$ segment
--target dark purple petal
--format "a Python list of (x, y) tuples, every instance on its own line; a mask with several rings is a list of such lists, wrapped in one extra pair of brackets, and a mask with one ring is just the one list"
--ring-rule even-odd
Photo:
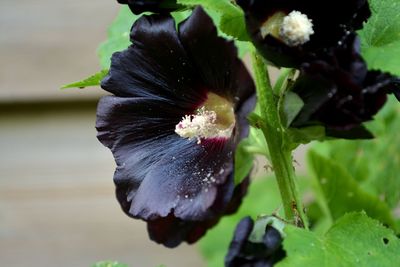
[(119, 3), (124, 4), (128, 4), (133, 13), (138, 15), (144, 12), (165, 13), (172, 12), (182, 7), (176, 3), (176, 0), (117, 0)]
[[(174, 127), (179, 122), (180, 118), (185, 111), (174, 105), (164, 101), (141, 97), (133, 98), (125, 98), (113, 96), (105, 96), (99, 101), (97, 112), (97, 120), (96, 127), (98, 131), (98, 137), (103, 144), (112, 150), (116, 150), (121, 147), (127, 144), (132, 146), (145, 141), (150, 143), (154, 140), (159, 140), (165, 137), (174, 135)], [(125, 151), (121, 151), (121, 155), (115, 154), (117, 160), (126, 160), (122, 157), (130, 156)]]
[[(394, 95), (400, 102), (400, 78), (392, 75), (388, 73), (384, 73), (380, 71), (370, 71), (367, 76), (366, 79), (366, 83), (369, 84), (376, 82), (375, 83), (379, 84), (379, 86), (385, 89), (388, 94), (394, 94)], [(369, 101), (374, 101), (370, 99)]]
[(171, 102), (185, 107), (189, 107), (193, 110), (206, 98), (206, 89), (200, 84), (195, 70), (192, 64), (180, 42), (175, 27), (175, 21), (169, 16), (153, 15), (151, 16), (143, 16), (133, 24), (131, 35), (131, 40), (133, 44), (125, 51), (114, 53), (109, 74), (102, 82), (102, 88), (118, 96), (127, 97), (150, 97)]
[[(350, 32), (361, 28), (363, 23), (368, 19), (371, 14), (367, 0), (343, 0), (331, 1), (309, 0), (300, 1), (294, 0), (272, 0), (268, 1), (260, 0), (237, 0), (238, 4), (241, 6), (245, 13), (247, 27), (255, 45), (265, 58), (277, 66), (290, 67), (298, 67), (303, 62), (317, 57), (318, 54), (325, 52), (325, 48), (335, 46)], [(260, 29), (264, 22), (278, 11), (287, 15), (292, 11), (298, 11), (306, 15), (312, 20), (314, 33), (310, 38), (310, 41), (302, 45), (294, 47), (287, 46), (284, 42), (269, 34), (263, 39)]]
[[(245, 117), (255, 106), (254, 86), (250, 76), (236, 55), (236, 51), (232, 44), (219, 37), (211, 21), (201, 9), (197, 8), (189, 19), (180, 26), (186, 25), (185, 31), (195, 39), (209, 38), (208, 54), (204, 54), (205, 60), (200, 62), (193, 56), (198, 48), (201, 54), (204, 48), (188, 46), (177, 33), (174, 22), (170, 16), (153, 15), (140, 18), (132, 27), (131, 35), (132, 45), (125, 51), (114, 54), (109, 75), (102, 81), (102, 87), (117, 96), (103, 97), (98, 106), (96, 126), (99, 140), (113, 151), (117, 166), (114, 176), (117, 198), (122, 208), (129, 216), (147, 221), (150, 237), (157, 242), (172, 247), (184, 241), (191, 243), (197, 240), (225, 214), (229, 214), (237, 209), (247, 188), (247, 180), (235, 188), (233, 180), (233, 153), (239, 141), (248, 135), (249, 125)], [(205, 102), (209, 93), (217, 94), (230, 102), (235, 112), (235, 126), (229, 138), (202, 139), (200, 145), (196, 139), (185, 139), (175, 133), (175, 127), (185, 115), (190, 115)], [(208, 32), (205, 36), (202, 31), (191, 29), (190, 21), (201, 21)], [(226, 62), (214, 69), (212, 80), (210, 74), (204, 75), (205, 69), (214, 67), (209, 62)], [(234, 73), (238, 78), (226, 74), (225, 70)]]
[(250, 241), (249, 238), (253, 230), (254, 224), (253, 220), (249, 217), (246, 217), (241, 220), (237, 226), (227, 254), (225, 258), (225, 267), (267, 267), (272, 266), (284, 258), (286, 254), (282, 247), (282, 242), (283, 240), (278, 230), (267, 224), (264, 234), (259, 242)]
[(325, 125), (328, 135), (337, 137), (353, 139), (358, 138), (372, 138), (372, 136), (361, 124), (367, 121), (372, 120), (374, 115), (382, 108), (386, 101), (388, 93), (392, 92), (395, 87), (394, 77), (388, 74), (377, 71), (368, 71), (366, 64), (359, 54), (359, 42), (355, 35), (350, 35), (345, 40), (342, 45), (327, 51), (326, 55), (318, 60), (303, 64), (301, 70), (301, 74), (293, 86), (293, 91), (299, 95), (304, 102), (304, 106), (291, 125), (295, 127), (300, 127), (318, 124)]
[(398, 101), (400, 101), (400, 81), (397, 81), (396, 83), (396, 87), (392, 89), (391, 93), (392, 92), (394, 94)]
[[(154, 220), (148, 221), (148, 231), (151, 239), (158, 243), (164, 244), (168, 247), (174, 247), (180, 244), (184, 239), (187, 243), (191, 244), (195, 242), (203, 236), (207, 230), (215, 225), (219, 220), (221, 216), (214, 216), (207, 220), (198, 221), (184, 220), (177, 218), (172, 213), (165, 217), (159, 218)], [(215, 211), (218, 215), (218, 211), (225, 210), (224, 214), (230, 214), (236, 211), (240, 205), (241, 201), (247, 190), (249, 178), (247, 178), (239, 185), (235, 187), (232, 195), (226, 187), (234, 188), (233, 187), (232, 179), (228, 181), (225, 186), (219, 189), (221, 191), (218, 195), (219, 197), (210, 209)], [(232, 174), (230, 179), (233, 178)]]
[(238, 224), (234, 233), (234, 236), (230, 244), (228, 251), (228, 253), (225, 258), (225, 265), (226, 267), (235, 266), (234, 263), (241, 254), (244, 249), (246, 243), (253, 229), (254, 225), (254, 224), (253, 220), (249, 217), (245, 217)]
[(263, 243), (266, 249), (266, 250), (271, 252), (279, 250), (280, 247), (282, 243), (283, 239), (279, 231), (273, 227), (269, 225), (267, 225), (266, 228), (265, 233), (263, 237)]
[(174, 215), (170, 214), (169, 216), (156, 219), (148, 222), (147, 227), (149, 234), (150, 238), (155, 242), (163, 244), (168, 247), (172, 248), (178, 246), (184, 239), (187, 243), (191, 244), (195, 242), (204, 235), (206, 231), (217, 223), (217, 217), (213, 220), (199, 221), (186, 221), (175, 217)]
[(244, 65), (237, 56), (237, 50), (233, 42), (218, 36), (217, 30), (209, 16), (200, 8), (193, 10), (193, 15), (181, 23), (179, 29), (179, 36), (184, 47), (196, 68), (198, 74), (203, 82), (205, 87), (217, 94), (224, 97), (240, 106), (242, 104), (238, 101), (246, 99), (252, 94), (248, 88), (254, 87), (252, 81)]
[(211, 145), (198, 145), (196, 140), (188, 140), (180, 137), (174, 133), (174, 127), (181, 117), (178, 110), (171, 105), (158, 101), (140, 98), (103, 97), (98, 106), (97, 130), (99, 140), (113, 151), (118, 166), (114, 178), (117, 188), (119, 199), (123, 198), (132, 203), (127, 212), (133, 216), (148, 219), (167, 216), (174, 208), (174, 213), (178, 218), (197, 220), (207, 218), (210, 206), (214, 203), (219, 186), (224, 184), (233, 167), (232, 157), (233, 143), (228, 143), (217, 150)]
[(342, 129), (338, 130), (333, 128), (327, 128), (325, 132), (326, 136), (329, 136), (339, 138), (347, 139), (351, 140), (356, 139), (373, 139), (374, 135), (366, 128), (362, 125), (358, 126), (354, 126), (353, 128), (349, 129)]

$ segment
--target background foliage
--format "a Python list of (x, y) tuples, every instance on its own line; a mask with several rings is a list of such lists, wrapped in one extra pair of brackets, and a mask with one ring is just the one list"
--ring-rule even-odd
[[(331, 140), (311, 144), (308, 156), (308, 171), (304, 178), (299, 179), (301, 186), (313, 232), (289, 226), (285, 228), (286, 236), (284, 244), (288, 257), (277, 266), (393, 266), (391, 262), (400, 261), (400, 240), (394, 235), (400, 233), (400, 181), (399, 177), (400, 165), (400, 139), (397, 134), (400, 129), (400, 106), (394, 99), (390, 99), (374, 121), (366, 125), (376, 136), (375, 140), (357, 141)], [(363, 55), (368, 63), (370, 69), (380, 69), (400, 76), (399, 56), (400, 52), (400, 0), (369, 0), (373, 14), (363, 30), (359, 31)], [(280, 205), (280, 196), (274, 178), (256, 178), (250, 186), (249, 193), (239, 211), (234, 215), (223, 218), (215, 228), (209, 231), (200, 243), (200, 248), (208, 263), (208, 267), (221, 267), (236, 224), (242, 218), (249, 215), (255, 218), (261, 214), (279, 213)], [(181, 4), (191, 6), (202, 4), (218, 26), (220, 34), (234, 40), (239, 48), (240, 56), (244, 56), (251, 48), (245, 26), (243, 13), (240, 8), (228, 0), (177, 0)], [(113, 52), (125, 49), (130, 44), (129, 35), (130, 27), (136, 18), (127, 7), (122, 7), (120, 13), (108, 31), (108, 39), (99, 46), (98, 53), (102, 71), (80, 82), (68, 85), (64, 87), (81, 87), (97, 85), (107, 72)], [(235, 181), (240, 181), (251, 167), (252, 153), (257, 155), (257, 146), (265, 146), (253, 131), (251, 137), (241, 144), (235, 158), (237, 165)], [(321, 128), (314, 128), (305, 133), (293, 132), (292, 145), (296, 146), (322, 136)], [(184, 19), (190, 12), (185, 11), (173, 13), (177, 21)], [(102, 263), (94, 267), (123, 267), (115, 263)], [(299, 106), (285, 106), (287, 115)]]

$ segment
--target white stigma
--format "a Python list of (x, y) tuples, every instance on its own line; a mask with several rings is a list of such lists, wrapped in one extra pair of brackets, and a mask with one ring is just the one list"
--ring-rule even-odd
[(217, 117), (217, 113), (214, 111), (209, 111), (202, 107), (201, 109), (197, 110), (197, 114), (193, 115), (185, 115), (179, 123), (175, 126), (175, 132), (181, 137), (190, 139), (197, 138), (199, 145), (201, 141), (201, 138), (207, 138), (220, 137), (229, 138), (233, 130), (234, 124), (226, 129), (222, 130), (216, 125)]
[(314, 32), (313, 27), (312, 20), (305, 15), (298, 11), (293, 11), (287, 15), (283, 20), (280, 30), (280, 38), (289, 46), (298, 46), (303, 44), (309, 41), (311, 36)]

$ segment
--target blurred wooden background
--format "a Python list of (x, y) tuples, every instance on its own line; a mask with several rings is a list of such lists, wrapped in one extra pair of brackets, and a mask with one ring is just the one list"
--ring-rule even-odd
[(102, 93), (98, 88), (59, 90), (60, 85), (82, 78), (99, 70), (95, 52), (98, 44), (105, 39), (106, 28), (117, 14), (118, 4), (113, 0), (75, 0), (63, 1), (41, 0), (1, 0), (0, 5), (0, 217), (0, 266), (11, 267), (87, 267), (99, 260), (118, 260), (134, 267), (151, 267), (163, 264), (169, 267), (204, 266), (195, 246), (184, 245), (174, 250), (167, 249), (148, 240), (144, 222), (131, 220), (122, 213), (115, 198), (112, 180), (114, 165), (111, 153), (97, 141), (94, 127), (96, 101)]

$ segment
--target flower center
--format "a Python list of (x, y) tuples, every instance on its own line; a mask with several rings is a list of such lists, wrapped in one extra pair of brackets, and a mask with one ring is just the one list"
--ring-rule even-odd
[(185, 115), (180, 122), (176, 125), (175, 130), (176, 133), (183, 138), (192, 139), (196, 138), (200, 144), (202, 138), (221, 138), (228, 139), (232, 134), (235, 124), (235, 117), (232, 105), (229, 101), (213, 93), (209, 93), (205, 102), (200, 108), (196, 110), (195, 114)]
[(314, 33), (313, 28), (312, 20), (310, 20), (307, 16), (303, 14), (298, 11), (292, 11), (289, 15), (284, 18), (280, 31), (280, 36), (285, 43), (290, 46), (298, 46), (304, 44), (310, 40), (310, 36)]
[(314, 34), (312, 20), (305, 15), (298, 11), (293, 11), (286, 15), (282, 12), (278, 12), (273, 15), (261, 26), (260, 31), (263, 38), (264, 38), (269, 34), (282, 41), (287, 45), (292, 47), (301, 45), (309, 41), (312, 34)]

